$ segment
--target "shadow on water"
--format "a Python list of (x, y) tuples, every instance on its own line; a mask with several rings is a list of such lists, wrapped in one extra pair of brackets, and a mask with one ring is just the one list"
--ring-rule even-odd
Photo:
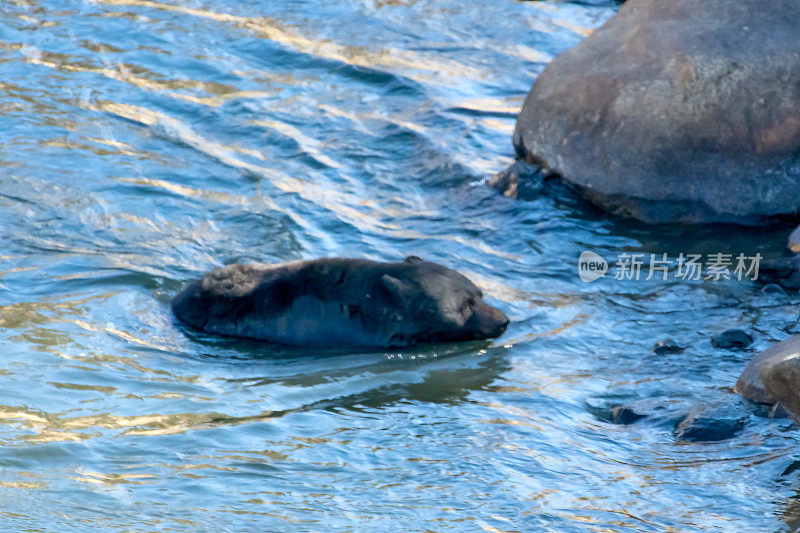
[(207, 333), (185, 325), (173, 317), (173, 322), (189, 340), (196, 344), (198, 349), (192, 351), (206, 357), (225, 359), (274, 360), (328, 359), (340, 356), (362, 357), (366, 359), (380, 355), (405, 359), (437, 357), (484, 349), (493, 345), (488, 341), (475, 341), (453, 344), (440, 344), (420, 345), (412, 347), (391, 347), (378, 349), (366, 347), (314, 347), (292, 346), (253, 339), (228, 337)]
[[(100, 437), (103, 431), (110, 430), (122, 436), (156, 436), (275, 420), (293, 414), (319, 411), (336, 412), (345, 411), (362, 412), (400, 404), (423, 403), (455, 404), (466, 401), (471, 392), (486, 389), (510, 366), (503, 357), (490, 351), (479, 356), (473, 353), (451, 354), (445, 360), (437, 357), (420, 362), (418, 353), (413, 359), (403, 360), (376, 355), (364, 365), (350, 360), (350, 366), (339, 364), (341, 360), (328, 359), (326, 365), (312, 364), (300, 369), (295, 368), (291, 375), (277, 378), (270, 372), (269, 377), (224, 378), (229, 384), (255, 389), (271, 387), (294, 398), (308, 395), (313, 400), (293, 406), (276, 398), (276, 404), (284, 403), (288, 407), (263, 410), (255, 414), (241, 416), (215, 411), (120, 416), (104, 413), (71, 417), (29, 408), (25, 406), (0, 406), (0, 422), (9, 423), (16, 422), (29, 430), (28, 434), (18, 435), (19, 440), (30, 444), (69, 440), (82, 441)], [(81, 390), (81, 385), (61, 384), (63, 388)], [(86, 389), (103, 392), (102, 387), (93, 386)], [(114, 392), (112, 387), (105, 392)]]
[[(326, 397), (292, 410), (306, 411), (318, 409), (351, 409), (376, 408), (402, 401), (415, 402), (452, 403), (466, 400), (470, 392), (486, 388), (511, 367), (502, 354), (507, 350), (504, 346), (484, 341), (449, 344), (426, 345), (392, 350), (356, 350), (344, 348), (315, 349), (290, 347), (242, 339), (220, 338), (194, 331), (186, 334), (198, 348), (190, 350), (191, 357), (206, 357), (229, 364), (247, 364), (249, 377), (227, 380), (250, 387), (276, 386), (313, 391), (333, 382), (343, 384), (332, 397)], [(268, 373), (259, 376), (259, 367)], [(351, 391), (347, 384), (352, 382), (353, 386)]]
[[(794, 487), (792, 496), (787, 499), (783, 509), (778, 514), (787, 527), (787, 531), (800, 531), (800, 475), (800, 460), (795, 452), (795, 448), (791, 447), (786, 449), (783, 455), (789, 460), (789, 464), (778, 477), (776, 484), (783, 486), (787, 486)], [(797, 424), (792, 424), (785, 427), (785, 431), (797, 431)]]
[(506, 179), (490, 185), (507, 195), (511, 195), (523, 204), (542, 199), (549, 199), (565, 216), (584, 221), (588, 224), (602, 223), (608, 234), (627, 239), (638, 241), (641, 245), (632, 247), (627, 251), (666, 254), (672, 257), (680, 254), (743, 253), (750, 255), (760, 252), (765, 259), (775, 258), (783, 255), (788, 236), (797, 224), (797, 219), (790, 217), (768, 219), (757, 223), (744, 220), (741, 225), (726, 223), (700, 224), (647, 224), (608, 212), (596, 206), (558, 178), (546, 176), (534, 167), (528, 165), (510, 180)]
[(286, 377), (278, 381), (273, 377), (255, 378), (243, 380), (253, 388), (278, 383), (288, 387), (317, 387), (326, 383), (356, 381), (361, 390), (345, 391), (338, 396), (322, 399), (294, 410), (305, 411), (318, 409), (335, 410), (341, 409), (358, 411), (383, 408), (400, 403), (443, 403), (454, 404), (467, 401), (471, 392), (485, 389), (511, 368), (508, 362), (494, 350), (480, 354), (468, 353), (427, 356), (416, 354), (407, 359), (399, 360), (400, 353), (392, 356), (376, 355), (371, 362), (350, 367), (332, 362), (328, 368), (321, 368), (311, 373)]

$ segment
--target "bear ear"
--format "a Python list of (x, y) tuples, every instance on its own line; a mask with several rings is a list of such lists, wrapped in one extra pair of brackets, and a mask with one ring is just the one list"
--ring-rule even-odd
[(391, 295), (400, 301), (402, 301), (409, 291), (409, 286), (401, 280), (387, 274), (382, 275), (380, 280), (381, 284), (389, 293)]
[(421, 257), (411, 255), (405, 258), (404, 262), (411, 264), (417, 264), (425, 262), (420, 258)]

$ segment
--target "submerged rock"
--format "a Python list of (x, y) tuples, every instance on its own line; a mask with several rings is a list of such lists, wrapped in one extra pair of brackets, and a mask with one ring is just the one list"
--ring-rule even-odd
[(745, 348), (754, 342), (752, 336), (740, 329), (730, 329), (725, 331), (721, 334), (711, 339), (712, 346), (716, 348), (729, 349), (738, 349)]
[(677, 420), (673, 430), (675, 437), (679, 440), (687, 442), (716, 442), (730, 439), (735, 437), (745, 428), (747, 419), (749, 415), (741, 398), (727, 393), (724, 398), (710, 404), (696, 407), (693, 411)]
[(800, 421), (800, 336), (792, 336), (782, 342), (778, 343), (754, 356), (736, 383), (734, 390), (748, 400), (758, 403), (772, 405), (783, 408), (796, 420)]
[(661, 355), (674, 354), (682, 353), (685, 349), (677, 344), (674, 340), (670, 339), (665, 339), (655, 344), (652, 351), (657, 355)]
[(649, 222), (716, 222), (757, 223), (764, 218), (779, 215), (795, 216), (800, 208), (800, 28), (800, 3), (795, 0), (738, 0), (629, 0), (615, 15), (582, 42), (555, 58), (537, 79), (524, 104), (513, 135), (518, 157), (556, 173), (590, 200), (608, 210)]
[(630, 425), (648, 416), (641, 414), (629, 406), (618, 404), (592, 405), (587, 404), (587, 410), (597, 419), (603, 422), (620, 425)]
[(775, 284), (785, 289), (792, 290), (800, 290), (800, 255), (794, 255), (792, 256), (775, 258), (766, 260), (762, 262), (759, 268), (759, 280), (765, 283), (771, 284)]
[(740, 417), (725, 418), (706, 414), (699, 415), (690, 415), (683, 419), (676, 425), (674, 433), (677, 439), (688, 442), (716, 442), (733, 438), (741, 432), (745, 426), (745, 420)]
[(505, 196), (514, 199), (518, 198), (523, 199), (535, 196), (542, 191), (545, 177), (540, 168), (521, 160), (514, 163), (506, 169), (497, 174), (488, 182), (488, 186), (493, 188), (501, 193)]

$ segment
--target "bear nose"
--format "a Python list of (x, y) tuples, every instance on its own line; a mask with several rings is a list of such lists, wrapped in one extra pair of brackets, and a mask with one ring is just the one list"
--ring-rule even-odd
[(479, 327), (482, 334), (487, 338), (493, 338), (498, 337), (504, 333), (510, 322), (508, 317), (501, 311), (487, 304), (483, 304), (478, 311)]
[(496, 333), (492, 337), (498, 337), (503, 334), (506, 330), (510, 322), (509, 318), (504, 314), (498, 310), (498, 312), (501, 318), (499, 320), (496, 327)]
[(504, 320), (503, 321), (499, 327), (500, 331), (500, 334), (504, 333), (510, 323), (510, 319), (507, 316), (503, 315), (504, 316)]

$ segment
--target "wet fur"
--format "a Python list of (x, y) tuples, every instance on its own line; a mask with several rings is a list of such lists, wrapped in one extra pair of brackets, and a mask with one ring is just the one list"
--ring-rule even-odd
[(499, 337), (509, 321), (501, 312), (482, 301), (481, 291), (464, 276), (448, 268), (412, 257), (401, 263), (382, 263), (368, 260), (334, 258), (276, 264), (233, 265), (215, 269), (191, 284), (173, 299), (173, 311), (180, 320), (198, 329), (223, 335), (257, 339), (290, 345), (317, 346), (401, 346), (429, 342), (448, 342)]

